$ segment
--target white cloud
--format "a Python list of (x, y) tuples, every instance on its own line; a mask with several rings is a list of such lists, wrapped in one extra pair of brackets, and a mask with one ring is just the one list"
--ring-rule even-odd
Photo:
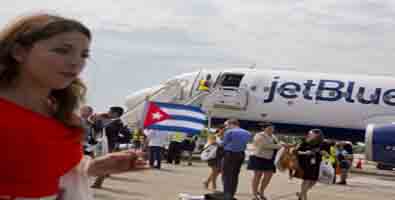
[[(87, 74), (95, 74), (95, 78), (89, 77), (90, 81), (108, 75), (111, 71), (115, 77), (127, 75), (132, 79), (140, 80), (138, 74), (151, 74), (146, 79), (130, 86), (127, 92), (147, 86), (181, 72), (199, 69), (202, 65), (211, 64), (207, 66), (241, 63), (248, 65), (255, 63), (259, 66), (291, 65), (300, 70), (317, 71), (328, 71), (360, 73), (386, 73), (394, 75), (395, 71), (392, 67), (395, 56), (394, 38), (395, 28), (395, 1), (391, 0), (242, 0), (153, 0), (135, 1), (56, 0), (37, 0), (33, 1), (13, 0), (3, 4), (0, 10), (0, 26), (19, 14), (36, 10), (50, 10), (60, 14), (75, 17), (81, 20), (94, 30), (93, 58), (97, 64), (89, 68)], [(162, 77), (163, 73), (155, 74), (157, 65), (169, 71)], [(117, 70), (107, 70), (106, 65), (117, 66)], [(103, 88), (110, 87), (98, 81), (93, 81)], [(117, 95), (122, 96), (126, 89), (122, 88)], [(148, 71), (140, 70), (139, 66), (144, 66)], [(101, 66), (100, 70), (96, 69), (97, 65)], [(119, 84), (116, 79), (114, 84)]]

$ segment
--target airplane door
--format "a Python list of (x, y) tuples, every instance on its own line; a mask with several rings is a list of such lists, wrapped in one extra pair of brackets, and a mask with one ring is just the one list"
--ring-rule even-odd
[(240, 85), (244, 74), (238, 73), (223, 73), (216, 82), (214, 90), (209, 96), (204, 103), (204, 107), (210, 107), (213, 109), (218, 108), (238, 110), (245, 110), (247, 106), (248, 102), (248, 92), (246, 88), (241, 88)]

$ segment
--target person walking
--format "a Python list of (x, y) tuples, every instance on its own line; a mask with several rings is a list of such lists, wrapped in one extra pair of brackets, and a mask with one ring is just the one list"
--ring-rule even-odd
[(267, 124), (263, 126), (263, 132), (259, 132), (254, 136), (253, 143), (254, 150), (249, 158), (247, 169), (253, 171), (254, 173), (251, 185), (252, 186), (253, 200), (265, 200), (267, 199), (264, 194), (265, 190), (269, 184), (271, 180), (273, 175), (276, 171), (274, 160), (277, 150), (281, 148), (282, 146), (277, 139), (274, 134), (274, 128), (271, 124)]
[(217, 189), (216, 185), (217, 181), (217, 178), (221, 171), (221, 156), (219, 151), (219, 145), (216, 140), (216, 136), (214, 134), (210, 134), (207, 138), (207, 143), (204, 148), (204, 150), (210, 148), (215, 149), (215, 154), (214, 158), (207, 160), (208, 166), (211, 168), (210, 173), (208, 177), (203, 183), (204, 187), (207, 189), (209, 189), (211, 183), (212, 188), (211, 189), (215, 191)]
[(301, 190), (297, 194), (299, 200), (307, 200), (307, 194), (310, 189), (315, 185), (318, 179), (319, 175), (320, 166), (322, 158), (321, 150), (321, 145), (323, 141), (324, 137), (322, 131), (319, 129), (313, 129), (309, 131), (309, 132), (302, 143), (297, 147), (297, 153), (300, 166), (304, 172), (302, 177), (303, 181), (301, 185)]

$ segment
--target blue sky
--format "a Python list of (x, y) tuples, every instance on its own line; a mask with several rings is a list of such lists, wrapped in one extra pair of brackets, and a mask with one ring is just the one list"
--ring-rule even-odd
[(113, 1), (75, 0), (38, 0), (30, 1), (15, 0), (4, 3), (0, 8), (1, 26), (16, 16), (37, 11), (47, 11), (79, 19), (92, 29), (94, 36), (92, 47), (92, 59), (83, 75), (90, 89), (88, 102), (100, 110), (106, 110), (109, 105), (122, 105), (125, 96), (137, 90), (157, 84), (175, 75), (204, 68), (247, 67), (255, 63), (258, 68), (284, 67), (297, 70), (345, 73), (378, 74), (394, 75), (395, 43), (395, 1), (385, 0), (322, 0), (318, 1), (286, 0), (176, 0)]

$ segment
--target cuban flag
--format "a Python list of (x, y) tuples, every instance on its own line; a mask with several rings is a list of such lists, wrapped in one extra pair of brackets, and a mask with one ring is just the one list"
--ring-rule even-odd
[(178, 104), (157, 102), (149, 101), (146, 105), (146, 110), (144, 118), (144, 129), (150, 129), (166, 131), (175, 132), (181, 132), (191, 134), (199, 134), (206, 124), (207, 118), (204, 112), (198, 107), (194, 106), (190, 106)]

